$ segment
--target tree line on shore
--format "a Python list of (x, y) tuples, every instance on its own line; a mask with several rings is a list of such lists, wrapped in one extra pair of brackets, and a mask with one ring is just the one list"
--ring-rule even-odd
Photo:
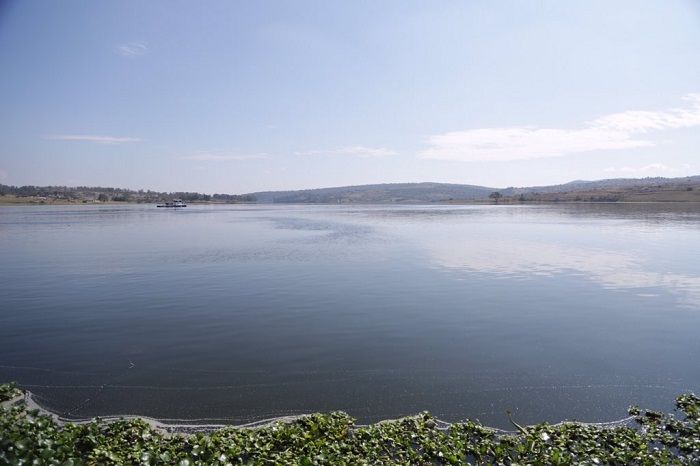
[(136, 190), (107, 187), (94, 187), (78, 186), (74, 187), (60, 186), (35, 186), (31, 185), (21, 186), (13, 186), (0, 184), (0, 196), (13, 195), (11, 196), (69, 200), (67, 201), (126, 202), (133, 202), (148, 203), (177, 198), (189, 202), (222, 202), (226, 203), (249, 202), (255, 202), (255, 196), (251, 195), (213, 194), (206, 194), (194, 192), (161, 192), (149, 190)]

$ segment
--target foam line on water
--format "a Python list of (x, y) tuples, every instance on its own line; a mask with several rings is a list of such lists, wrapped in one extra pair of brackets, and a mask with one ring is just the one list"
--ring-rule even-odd
[[(155, 418), (131, 414), (111, 415), (98, 417), (103, 421), (110, 422), (127, 419), (142, 419), (154, 427), (172, 433), (176, 432), (183, 433), (209, 432), (224, 428), (263, 428), (279, 423), (287, 423), (296, 421), (310, 414), (287, 415), (263, 419), (242, 424), (232, 424), (220, 423), (220, 421), (235, 421), (235, 418), (193, 418), (189, 419), (177, 418)], [(97, 418), (75, 418), (65, 417), (45, 407), (38, 401), (39, 397), (29, 391), (25, 391), (24, 395), (3, 404), (9, 404), (24, 400), (30, 410), (35, 409), (41, 413), (50, 416), (58, 425), (75, 424), (83, 424), (92, 422)], [(634, 420), (634, 416), (629, 416), (618, 420), (599, 422), (563, 421), (551, 425), (556, 426), (568, 424), (587, 426), (593, 426), (608, 429), (628, 425)], [(436, 419), (436, 429), (441, 430), (449, 430), (453, 425), (458, 424)], [(500, 435), (518, 434), (518, 431), (513, 431), (485, 426), (484, 427)], [(354, 424), (353, 429), (367, 427), (373, 424)], [(375, 424), (382, 424), (396, 421), (399, 419), (386, 419)], [(211, 421), (219, 421), (217, 424)]]

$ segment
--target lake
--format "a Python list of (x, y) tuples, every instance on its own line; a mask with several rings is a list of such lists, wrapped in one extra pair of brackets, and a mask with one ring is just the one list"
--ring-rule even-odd
[(110, 414), (140, 414), (159, 418), (234, 423), (319, 411), (343, 410), (365, 423), (428, 411), (447, 422), (476, 417), (487, 425), (510, 427), (504, 412), (510, 409), (519, 423), (571, 419), (601, 421), (623, 418), (629, 404), (671, 410), (675, 395), (700, 388), (700, 206), (651, 204), (592, 204), (539, 206), (380, 206), (260, 205), (195, 206), (174, 210), (142, 205), (0, 207), (0, 253), (3, 275), (0, 286), (0, 382), (13, 380), (35, 393), (44, 406), (75, 419)]

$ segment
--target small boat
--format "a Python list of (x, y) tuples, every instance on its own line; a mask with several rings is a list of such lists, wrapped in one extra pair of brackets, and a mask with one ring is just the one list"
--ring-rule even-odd
[(158, 204), (157, 207), (162, 208), (160, 207), (166, 208), (170, 208), (187, 207), (187, 205), (183, 203), (183, 201), (179, 199), (174, 199), (174, 200), (170, 202), (166, 202), (163, 204)]

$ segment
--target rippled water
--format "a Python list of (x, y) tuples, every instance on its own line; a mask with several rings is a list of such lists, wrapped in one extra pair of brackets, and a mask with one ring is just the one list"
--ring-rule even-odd
[(522, 423), (569, 418), (593, 421), (623, 417), (630, 403), (669, 410), (675, 395), (700, 387), (700, 207), (671, 205), (615, 205), (501, 206), (197, 206), (175, 211), (146, 206), (0, 207), (0, 253), (3, 275), (0, 286), (0, 380), (15, 380), (40, 395), (42, 403), (66, 415), (77, 417), (131, 413), (163, 418), (203, 418), (236, 423), (289, 414), (341, 409), (366, 422), (428, 410), (449, 422), (469, 417), (496, 426), (508, 425), (503, 411), (510, 409)]

